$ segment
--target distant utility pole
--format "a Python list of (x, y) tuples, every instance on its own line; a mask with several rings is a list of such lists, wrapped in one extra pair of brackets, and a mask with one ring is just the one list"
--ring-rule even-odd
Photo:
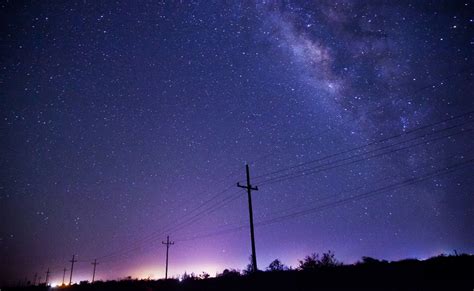
[(90, 263), (95, 267), (93, 267), (93, 271), (92, 282), (93, 283), (95, 279), (96, 265), (100, 264), (98, 262), (97, 264), (97, 259), (95, 259), (94, 262)]
[(248, 197), (249, 212), (250, 222), (251, 242), (252, 252), (252, 271), (255, 272), (258, 270), (257, 267), (257, 263), (255, 245), (254, 227), (253, 222), (253, 214), (252, 207), (251, 192), (252, 190), (257, 191), (258, 191), (258, 187), (257, 186), (253, 187), (252, 186), (250, 182), (250, 175), (249, 166), (247, 163), (246, 168), (246, 175), (247, 185), (240, 185), (240, 183), (237, 183), (237, 186), (241, 188), (247, 189)]
[(73, 271), (74, 263), (78, 261), (76, 260), (75, 259), (75, 255), (73, 255), (71, 262), (70, 260), (71, 264), (70, 277), (69, 285), (73, 284), (72, 283), (72, 281)]
[(45, 284), (48, 285), (48, 283), (50, 272), (49, 268), (48, 267), (46, 274)]
[(174, 242), (170, 242), (169, 237), (168, 235), (167, 237), (167, 241), (165, 242), (163, 242), (161, 243), (166, 245), (166, 264), (165, 275), (165, 279), (167, 279), (168, 271), (168, 263), (169, 247), (170, 245), (174, 245)]
[(33, 286), (37, 285), (36, 284), (37, 276), (39, 274), (35, 273), (33, 282)]
[(65, 276), (67, 269), (65, 268), (64, 267), (63, 271), (62, 286), (66, 285), (65, 284)]

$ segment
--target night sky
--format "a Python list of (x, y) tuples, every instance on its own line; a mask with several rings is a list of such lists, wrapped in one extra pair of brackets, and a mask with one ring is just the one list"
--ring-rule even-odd
[(155, 279), (164, 277), (165, 247), (162, 243), (168, 234), (175, 243), (170, 249), (170, 275), (188, 272), (216, 274), (226, 268), (244, 269), (251, 255), (247, 195), (236, 183), (245, 181), (245, 164), (249, 162), (253, 185), (260, 189), (252, 193), (258, 265), (263, 270), (275, 257), (292, 266), (309, 253), (333, 250), (340, 261), (354, 263), (364, 255), (389, 260), (425, 258), (441, 253), (474, 252), (473, 137), (474, 123), (473, 68), (474, 22), (473, 1), (83, 1), (0, 1), (1, 40), (0, 93), (1, 98), (0, 283), (32, 279), (36, 272), (44, 281), (46, 269), (51, 268), (50, 282), (61, 282), (63, 267), (69, 268), (73, 253), (77, 258), (73, 281), (91, 280), (93, 259), (98, 259), (97, 278), (104, 280), (128, 276)]

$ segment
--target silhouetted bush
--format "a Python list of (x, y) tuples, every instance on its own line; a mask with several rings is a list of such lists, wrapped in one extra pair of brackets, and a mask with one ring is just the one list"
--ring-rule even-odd
[(232, 269), (225, 269), (221, 274), (217, 274), (217, 277), (224, 277), (228, 278), (233, 277), (238, 277), (240, 276), (240, 272), (238, 270)]
[(250, 255), (249, 258), (249, 262), (246, 266), (246, 267), (242, 272), (243, 275), (248, 275), (252, 273), (253, 271), (252, 259), (252, 255)]
[(311, 270), (315, 270), (321, 268), (335, 267), (343, 264), (337, 260), (333, 252), (329, 250), (327, 253), (323, 253), (323, 254), (320, 259), (319, 254), (313, 253), (311, 255), (307, 256), (302, 260), (299, 260), (299, 263), (298, 270), (308, 271)]
[(365, 256), (363, 256), (362, 259), (362, 261), (359, 261), (358, 264), (373, 265), (382, 264), (386, 264), (389, 262), (385, 260), (380, 260), (373, 258)]
[(196, 280), (200, 279), (193, 273), (189, 274), (188, 275), (186, 271), (181, 277), (181, 281), (183, 282), (187, 282)]
[(267, 268), (267, 271), (283, 271), (288, 270), (288, 267), (283, 264), (279, 259), (275, 259), (275, 260), (271, 262)]
[(299, 263), (298, 270), (306, 271), (310, 270), (314, 270), (318, 268), (319, 256), (319, 254), (313, 253), (304, 258), (303, 260), (299, 260)]
[(199, 276), (200, 279), (208, 279), (210, 276), (208, 273), (204, 272), (202, 272)]
[(335, 257), (335, 253), (330, 250), (326, 253), (324, 253), (319, 261), (319, 265), (322, 267), (334, 267), (342, 265), (342, 263), (338, 261)]

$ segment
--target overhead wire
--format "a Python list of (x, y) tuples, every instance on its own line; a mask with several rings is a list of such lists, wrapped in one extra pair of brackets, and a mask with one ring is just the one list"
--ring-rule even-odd
[(257, 181), (261, 178), (300, 167), (332, 158), (341, 155), (355, 151), (363, 149), (367, 147), (373, 146), (390, 140), (408, 135), (419, 131), (425, 129), (433, 127), (441, 124), (467, 116), (474, 113), (474, 110), (470, 110), (470, 111), (439, 121), (419, 127), (393, 135), (389, 137), (378, 140), (359, 146), (355, 147), (335, 153), (319, 158), (285, 168), (258, 175), (253, 177), (253, 181)]
[[(446, 136), (439, 137), (434, 139), (406, 147), (393, 150), (392, 151), (370, 156), (365, 158), (334, 166), (321, 169), (322, 170), (326, 170), (357, 162), (387, 154), (410, 148), (421, 144), (425, 144), (431, 142), (436, 141), (442, 138), (451, 137), (463, 133), (471, 131), (472, 130), (462, 131), (455, 134), (451, 134)], [(192, 224), (193, 221), (197, 221), (199, 217), (207, 212), (213, 212), (217, 210), (221, 203), (219, 202), (213, 205), (196, 214), (179, 223), (170, 229), (165, 230), (170, 232), (186, 226)], [(267, 184), (270, 182), (278, 182), (282, 180), (299, 177), (311, 173), (315, 173), (315, 168), (311, 168), (309, 169), (305, 169), (304, 172), (296, 176), (294, 172), (290, 176), (286, 175), (284, 177), (280, 176), (275, 178), (263, 181), (263, 184)], [(411, 141), (421, 138), (460, 126), (461, 126), (470, 122), (466, 122), (426, 134), (424, 136), (413, 138), (407, 141), (403, 141), (399, 143), (381, 148), (383, 149)], [(381, 150), (382, 149), (376, 149), (371, 151), (351, 157), (340, 160), (334, 162), (339, 162), (351, 159), (355, 157), (364, 155), (373, 152)], [(234, 200), (240, 196), (238, 196), (225, 198), (227, 199), (222, 202), (230, 202)], [(319, 166), (319, 168), (330, 165), (331, 164), (324, 164)], [(312, 170), (312, 172), (307, 172), (308, 170)], [(413, 130), (417, 131), (418, 129)]]
[[(350, 202), (356, 201), (367, 198), (404, 187), (418, 183), (434, 177), (449, 174), (460, 170), (472, 165), (474, 161), (474, 159), (469, 159), (469, 160), (446, 167), (443, 169), (436, 170), (422, 176), (408, 179), (372, 190), (364, 193), (321, 205), (307, 209), (276, 217), (256, 222), (254, 226), (262, 226), (271, 224), (308, 214), (324, 210)], [(205, 234), (198, 236), (187, 237), (175, 240), (180, 242), (188, 241), (216, 236), (239, 231), (248, 228), (248, 224), (243, 224), (239, 226)]]
[[(462, 130), (456, 133), (434, 138), (426, 141), (424, 141), (404, 147), (373, 155), (356, 160), (347, 162), (342, 164), (332, 165), (338, 162), (342, 162), (355, 158), (351, 157), (341, 159), (314, 167), (301, 170), (291, 173), (260, 181), (260, 185), (263, 185), (271, 183), (275, 183), (284, 181), (320, 172), (325, 171), (344, 166), (368, 160), (386, 155), (391, 154), (425, 144), (441, 140), (445, 138), (448, 138), (473, 131), (473, 129), (466, 130)], [(371, 151), (356, 156), (354, 157), (361, 156), (380, 150), (378, 149)], [(384, 148), (386, 149), (390, 147)]]

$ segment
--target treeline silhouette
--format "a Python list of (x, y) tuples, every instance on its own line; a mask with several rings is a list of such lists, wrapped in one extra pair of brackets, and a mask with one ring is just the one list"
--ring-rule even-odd
[[(90, 282), (85, 281), (69, 286), (60, 286), (53, 289), (59, 290), (84, 291), (109, 290), (127, 291), (131, 290), (156, 291), (235, 290), (251, 291), (256, 290), (269, 290), (273, 291), (282, 290), (474, 290), (474, 256), (469, 254), (451, 255), (441, 255), (424, 260), (408, 259), (390, 262), (369, 257), (364, 257), (357, 263), (348, 265), (338, 261), (332, 251), (320, 255), (313, 253), (300, 260), (296, 268), (288, 267), (277, 259), (270, 263), (265, 271), (251, 272), (250, 264), (245, 270), (227, 269), (212, 279), (206, 272), (198, 275), (184, 273), (180, 278), (176, 278), (164, 280), (136, 279), (129, 277), (119, 280)], [(7, 288), (2, 290), (48, 290), (52, 288), (44, 284), (40, 286), (32, 286)]]

